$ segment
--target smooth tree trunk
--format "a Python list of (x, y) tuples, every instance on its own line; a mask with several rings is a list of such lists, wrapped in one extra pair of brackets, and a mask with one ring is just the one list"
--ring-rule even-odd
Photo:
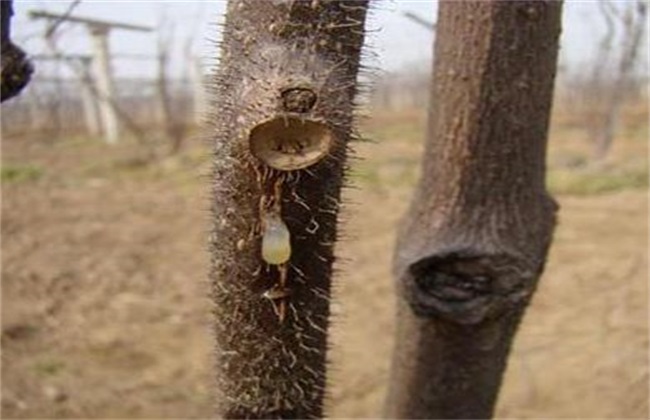
[(439, 8), (435, 47), (434, 73), (428, 131), (421, 178), (408, 213), (402, 222), (394, 263), (398, 294), (397, 332), (390, 385), (385, 414), (390, 418), (488, 418), (492, 415), (513, 337), (542, 272), (554, 225), (556, 205), (545, 190), (545, 154), (560, 29), (561, 3), (554, 1), (487, 1), (467, 2), (441, 1)]
[(212, 110), (214, 158), (211, 252), (212, 259), (211, 286), (215, 321), (216, 355), (217, 415), (228, 418), (314, 418), (322, 416), (325, 385), (327, 338), (334, 243), (337, 238), (337, 217), (348, 145), (353, 136), (353, 113), (367, 1), (273, 1), (241, 0), (228, 2), (219, 71), (216, 77), (216, 96)]

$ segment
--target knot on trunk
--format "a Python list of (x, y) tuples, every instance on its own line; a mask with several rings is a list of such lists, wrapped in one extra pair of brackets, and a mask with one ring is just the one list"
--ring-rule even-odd
[(477, 324), (500, 315), (512, 309), (526, 304), (534, 291), (536, 274), (540, 270), (529, 267), (520, 257), (511, 255), (481, 253), (471, 249), (464, 249), (433, 255), (423, 258), (409, 266), (404, 283), (407, 301), (416, 315), (422, 317), (436, 317), (449, 322), (466, 325)]

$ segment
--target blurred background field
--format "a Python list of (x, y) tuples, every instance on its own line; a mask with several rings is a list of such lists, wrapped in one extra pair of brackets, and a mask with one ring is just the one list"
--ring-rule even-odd
[[(77, 73), (66, 69), (60, 76), (51, 71), (40, 74), (23, 96), (2, 106), (2, 414), (4, 418), (203, 418), (211, 416), (211, 322), (207, 298), (210, 144), (197, 123), (206, 104), (199, 103), (190, 72), (162, 77), (157, 71), (144, 81), (115, 79), (116, 102), (127, 119), (117, 116), (121, 132), (116, 144), (106, 144), (106, 133), (86, 120)], [(642, 56), (623, 84), (617, 86), (625, 29), (619, 25), (606, 62), (602, 62), (601, 37), (582, 41), (594, 43), (593, 65), (604, 69), (586, 72), (567, 65), (560, 68), (549, 142), (548, 185), (561, 207), (547, 269), (517, 338), (497, 409), (497, 417), (538, 418), (648, 418), (648, 134), (647, 57)], [(347, 236), (335, 249), (340, 259), (333, 308), (329, 412), (330, 417), (378, 417), (385, 392), (392, 346), (394, 296), (390, 268), (396, 229), (419, 175), (419, 164), (426, 125), (428, 62), (374, 76), (374, 93), (363, 98), (361, 131), (370, 141), (357, 144), (341, 219)], [(606, 151), (593, 133), (609, 112), (613, 89), (619, 86), (626, 91), (616, 111), (614, 133)], [(170, 114), (159, 106), (166, 96), (172, 104)], [(592, 19), (608, 12), (594, 8)], [(159, 93), (162, 79), (167, 93)]]

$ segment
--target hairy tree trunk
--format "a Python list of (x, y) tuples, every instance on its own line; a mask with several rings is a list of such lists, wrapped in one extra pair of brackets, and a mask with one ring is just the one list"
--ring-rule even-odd
[(312, 418), (322, 416), (332, 265), (334, 261), (333, 246), (337, 237), (337, 215), (348, 144), (352, 137), (353, 108), (367, 3), (363, 1), (271, 1), (241, 0), (229, 1), (221, 53), (221, 66), (216, 80), (217, 96), (211, 119), (214, 123), (214, 158), (213, 205), (214, 229), (211, 239), (212, 266), (211, 279), (215, 318), (218, 415), (230, 418)]
[(33, 71), (33, 67), (26, 55), (22, 50), (12, 43), (11, 38), (11, 18), (13, 14), (13, 0), (2, 0), (0, 3), (0, 49), (1, 53), (0, 58), (1, 75), (0, 82), (0, 103), (17, 95), (18, 95), (30, 80)]
[(398, 326), (386, 415), (392, 418), (486, 418), (491, 417), (513, 336), (542, 272), (553, 229), (556, 206), (545, 190), (545, 151), (560, 29), (561, 3), (556, 1), (478, 2), (443, 1), (440, 5), (437, 26), (432, 100), (422, 176), (409, 211), (404, 219), (395, 256), (395, 270), (398, 292)]

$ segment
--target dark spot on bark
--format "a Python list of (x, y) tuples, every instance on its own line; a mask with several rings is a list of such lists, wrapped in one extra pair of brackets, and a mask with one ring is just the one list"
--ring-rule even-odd
[(490, 292), (490, 279), (485, 276), (465, 276), (459, 273), (438, 271), (429, 270), (423, 273), (415, 279), (417, 286), (424, 292), (443, 300), (454, 302), (468, 301), (479, 296)]
[(410, 266), (405, 283), (408, 302), (416, 315), (424, 317), (435, 317), (459, 324), (476, 324), (502, 313), (506, 307), (522, 304), (532, 292), (533, 285), (525, 270), (522, 270), (513, 258), (505, 255), (481, 255), (475, 252), (465, 250), (436, 255), (424, 258)]
[(282, 97), (282, 106), (285, 111), (296, 113), (308, 113), (314, 106), (317, 99), (317, 95), (313, 90), (306, 88), (291, 88), (283, 91), (281, 95)]

